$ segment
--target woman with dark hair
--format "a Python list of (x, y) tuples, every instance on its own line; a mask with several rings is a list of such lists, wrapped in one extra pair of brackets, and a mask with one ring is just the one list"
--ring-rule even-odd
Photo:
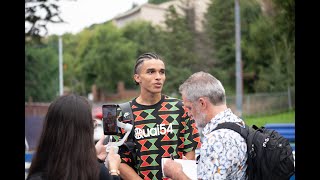
[[(50, 104), (48, 111), (46, 115), (42, 132), (36, 152), (32, 161), (27, 180), (28, 179), (36, 178), (35, 179), (58, 180), (79, 180), (120, 179), (118, 175), (120, 163), (120, 156), (111, 150), (108, 154), (107, 159), (109, 169), (102, 163), (97, 162), (100, 159), (106, 159), (105, 147), (102, 144), (104, 137), (104, 135), (95, 146), (93, 137), (94, 127), (91, 111), (91, 106), (86, 98), (74, 94), (70, 94), (58, 98)], [(100, 154), (105, 154), (104, 157)]]

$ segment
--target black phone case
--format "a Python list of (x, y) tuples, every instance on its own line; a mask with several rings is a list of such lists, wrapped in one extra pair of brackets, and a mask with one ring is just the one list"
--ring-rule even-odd
[[(103, 129), (104, 135), (114, 135), (118, 134), (118, 130), (117, 121), (118, 114), (117, 109), (118, 109), (118, 105), (114, 104), (104, 104), (106, 105), (102, 105), (103, 120), (102, 118)], [(109, 116), (105, 114), (106, 110), (105, 112), (106, 107), (108, 109), (112, 108), (113, 110), (109, 111), (111, 110), (107, 111), (110, 112), (115, 111), (115, 115), (111, 115), (116, 117), (112, 117), (112, 123), (107, 123), (108, 120), (104, 117)], [(108, 129), (107, 126), (110, 126)]]

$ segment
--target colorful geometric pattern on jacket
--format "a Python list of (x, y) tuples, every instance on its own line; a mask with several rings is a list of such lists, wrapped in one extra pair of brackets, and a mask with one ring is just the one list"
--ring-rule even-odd
[[(170, 157), (171, 152), (175, 158), (181, 158), (184, 153), (194, 150), (201, 146), (199, 133), (194, 120), (190, 120), (186, 113), (187, 109), (183, 105), (183, 101), (164, 95), (163, 95), (161, 100), (156, 105), (146, 106), (138, 104), (135, 99), (131, 101), (133, 114), (135, 119), (134, 126), (134, 133), (135, 137), (137, 158), (135, 168), (141, 177), (146, 180), (155, 180), (162, 179), (161, 160), (162, 157)], [(120, 154), (122, 161), (130, 164), (131, 160), (128, 152)]]

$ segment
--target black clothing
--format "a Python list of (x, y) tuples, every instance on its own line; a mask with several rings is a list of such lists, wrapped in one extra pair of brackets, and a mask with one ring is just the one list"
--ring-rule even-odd
[(100, 176), (99, 180), (120, 180), (120, 177), (115, 175), (110, 175), (109, 173), (109, 169), (106, 168), (104, 164), (105, 163), (99, 163), (100, 165)]
[(43, 177), (43, 173), (41, 172), (36, 172), (38, 173), (34, 173), (34, 174), (30, 176), (28, 174), (27, 180), (42, 180), (47, 179)]
[[(120, 177), (115, 175), (110, 175), (109, 173), (109, 169), (106, 168), (104, 164), (105, 163), (99, 163), (100, 167), (100, 171), (99, 180), (120, 180)], [(28, 176), (27, 180), (44, 180), (46, 179), (43, 173), (42, 172), (38, 172), (30, 176)]]

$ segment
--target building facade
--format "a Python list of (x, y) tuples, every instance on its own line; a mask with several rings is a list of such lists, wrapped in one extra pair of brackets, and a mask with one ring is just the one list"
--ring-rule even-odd
[(187, 8), (194, 8), (196, 31), (203, 31), (203, 25), (204, 15), (209, 5), (210, 0), (172, 0), (158, 5), (146, 3), (131, 9), (123, 13), (118, 15), (112, 19), (113, 23), (118, 27), (124, 27), (128, 23), (139, 20), (149, 21), (153, 25), (158, 25), (164, 28), (166, 27), (165, 22), (165, 18), (168, 8), (171, 6), (175, 7), (175, 8), (179, 14), (184, 15), (184, 11), (180, 7)]

